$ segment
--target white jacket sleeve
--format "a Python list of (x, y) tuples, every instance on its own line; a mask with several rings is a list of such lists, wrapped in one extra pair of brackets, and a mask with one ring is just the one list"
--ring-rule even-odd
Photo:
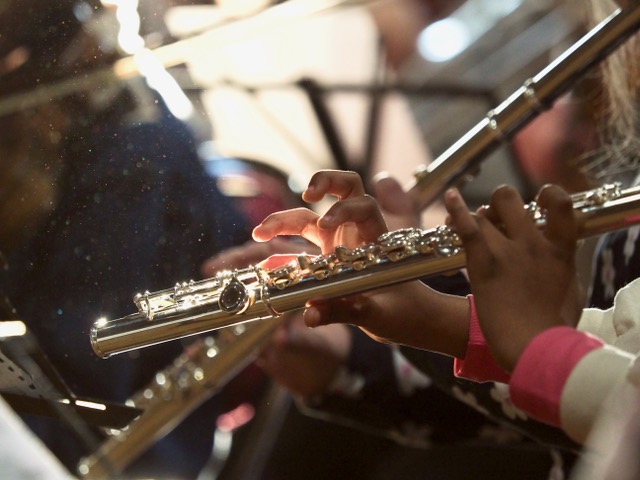
[(617, 292), (613, 307), (607, 310), (585, 309), (577, 326), (578, 330), (588, 332), (600, 338), (606, 343), (617, 347), (632, 354), (640, 353), (640, 279), (637, 279)]
[(607, 310), (585, 309), (577, 328), (582, 331), (590, 333), (602, 339), (607, 345), (588, 354), (575, 366), (567, 380), (560, 399), (560, 415), (563, 428), (571, 437), (581, 441), (585, 440), (598, 414), (610, 393), (619, 388), (627, 381), (627, 374), (636, 356), (640, 351), (640, 280), (636, 280), (618, 292), (614, 302), (614, 306)]
[(638, 453), (640, 446), (640, 361), (637, 356), (636, 360), (629, 370), (625, 380), (609, 395), (601, 409), (586, 443), (586, 447), (580, 461), (572, 473), (571, 480), (633, 479), (640, 478), (640, 464), (638, 460)]

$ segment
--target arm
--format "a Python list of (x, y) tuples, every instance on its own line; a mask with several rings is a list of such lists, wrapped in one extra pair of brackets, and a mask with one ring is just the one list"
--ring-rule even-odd
[[(574, 343), (580, 340), (584, 353), (575, 363), (567, 377), (553, 403), (557, 406), (557, 417), (564, 430), (573, 438), (584, 442), (608, 396), (626, 382), (629, 369), (636, 355), (640, 350), (640, 339), (638, 334), (640, 319), (640, 313), (635, 305), (640, 294), (640, 280), (636, 280), (617, 292), (613, 307), (607, 310), (585, 309), (577, 328), (582, 332), (575, 332)], [(527, 391), (525, 377), (529, 376), (532, 369), (531, 359), (536, 355), (535, 350), (544, 338), (534, 340), (525, 353), (514, 373), (515, 388)], [(597, 347), (587, 348), (589, 344), (593, 345), (597, 342)], [(600, 340), (594, 340), (591, 333), (597, 336)]]
[[(573, 328), (578, 295), (572, 261), (575, 242), (576, 224), (562, 191), (546, 188), (539, 197), (539, 202), (547, 208), (548, 224), (544, 232), (528, 230), (520, 215), (520, 200), (511, 190), (493, 197), (491, 208), (494, 216), (490, 220), (486, 214), (473, 218), (455, 193), (449, 194), (448, 206), (453, 221), (465, 242), (469, 271), (477, 305), (480, 339), (478, 348), (482, 348), (482, 337), (486, 338), (487, 349), (504, 371), (510, 373), (510, 391), (513, 403), (544, 422), (561, 426), (574, 440), (583, 441), (600, 407), (610, 392), (623, 381), (633, 356), (619, 349), (604, 346), (603, 341), (584, 331), (589, 330), (602, 335), (610, 342), (629, 345), (637, 342), (633, 310), (634, 287), (630, 285), (629, 292), (623, 292), (611, 311), (586, 310), (583, 314), (578, 329)], [(524, 274), (528, 278), (517, 278)], [(464, 365), (467, 370), (474, 368)]]

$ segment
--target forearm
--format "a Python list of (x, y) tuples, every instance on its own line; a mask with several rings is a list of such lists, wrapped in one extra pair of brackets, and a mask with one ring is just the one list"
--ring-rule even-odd
[(394, 308), (391, 322), (397, 325), (395, 343), (435, 352), (454, 357), (464, 357), (467, 348), (469, 327), (469, 303), (465, 297), (440, 293), (419, 282), (412, 282), (403, 293), (401, 303)]
[(502, 369), (491, 354), (479, 324), (473, 295), (467, 296), (469, 311), (467, 345), (463, 355), (459, 356), (455, 355), (454, 368), (454, 374), (458, 377), (479, 382), (498, 382), (507, 383), (509, 380), (509, 374)]
[[(498, 381), (509, 382), (512, 402), (516, 406), (542, 422), (560, 427), (573, 439), (580, 442), (584, 441), (604, 401), (613, 389), (623, 382), (633, 355), (614, 347), (605, 345), (602, 341), (588, 333), (575, 330), (568, 327), (558, 327), (546, 330), (531, 340), (518, 361), (512, 375), (502, 371), (491, 356), (474, 316), (471, 316), (470, 340), (466, 358), (456, 360), (456, 375), (478, 381)], [(581, 321), (582, 327), (600, 331), (613, 329), (607, 324), (613, 316), (613, 311), (590, 311), (586, 321)], [(475, 311), (471, 300), (471, 312)], [(600, 321), (595, 320), (599, 314)]]

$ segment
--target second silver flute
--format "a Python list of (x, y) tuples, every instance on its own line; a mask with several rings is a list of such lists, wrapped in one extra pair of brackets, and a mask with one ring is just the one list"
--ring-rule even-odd
[(555, 60), (535, 76), (525, 81), (523, 85), (499, 105), (488, 112), (486, 116), (430, 164), (423, 167), (416, 172), (414, 180), (407, 188), (412, 194), (421, 209), (429, 205), (435, 200), (449, 187), (455, 185), (459, 186), (477, 174), (481, 164), (490, 154), (538, 115), (549, 108), (562, 94), (566, 93), (585, 72), (605, 58), (636, 32), (640, 26), (640, 0), (628, 1), (625, 7), (619, 9), (585, 35)]
[[(401, 229), (383, 234), (378, 241), (354, 248), (337, 247), (333, 253), (313, 257), (302, 255), (294, 262), (273, 270), (267, 270), (254, 266), (239, 270), (219, 272), (214, 278), (180, 284), (170, 289), (136, 295), (133, 300), (139, 310), (135, 313), (115, 320), (99, 319), (91, 328), (91, 342), (95, 353), (105, 358), (115, 354), (243, 323), (273, 317), (302, 308), (310, 300), (336, 298), (458, 269), (465, 267), (466, 259), (461, 240), (449, 227), (441, 226), (433, 229)], [(581, 237), (586, 238), (640, 223), (640, 187), (623, 190), (615, 184), (574, 195), (573, 202), (580, 226)], [(526, 206), (533, 221), (542, 227), (545, 222), (545, 215), (534, 202)]]

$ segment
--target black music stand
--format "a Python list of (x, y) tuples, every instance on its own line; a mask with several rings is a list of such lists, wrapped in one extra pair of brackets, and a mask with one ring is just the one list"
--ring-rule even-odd
[(141, 413), (140, 409), (121, 404), (86, 398), (80, 398), (73, 394), (39, 346), (35, 338), (28, 330), (22, 321), (0, 321), (0, 394), (18, 414), (31, 414), (56, 418), (73, 425), (81, 424), (107, 428), (122, 429)]

